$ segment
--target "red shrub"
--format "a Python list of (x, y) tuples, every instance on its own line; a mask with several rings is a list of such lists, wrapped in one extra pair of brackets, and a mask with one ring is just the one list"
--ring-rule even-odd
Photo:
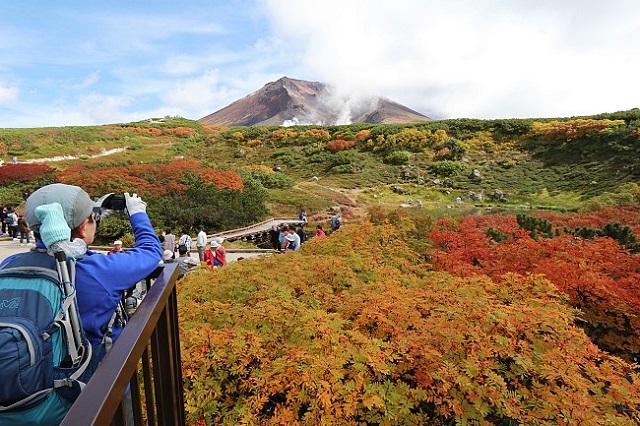
[(28, 182), (37, 180), (49, 176), (53, 170), (52, 168), (45, 164), (31, 163), (20, 163), (16, 164), (6, 164), (0, 167), (0, 184), (6, 184), (17, 181), (22, 182)]
[(337, 140), (329, 141), (327, 144), (327, 148), (330, 152), (334, 153), (345, 150), (350, 149), (355, 145), (355, 141), (349, 141), (343, 140), (339, 139), (341, 140)]

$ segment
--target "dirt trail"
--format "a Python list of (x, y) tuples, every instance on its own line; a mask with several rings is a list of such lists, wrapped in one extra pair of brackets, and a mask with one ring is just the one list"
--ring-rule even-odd
[(109, 150), (105, 150), (98, 154), (88, 156), (84, 155), (69, 155), (50, 157), (46, 158), (30, 159), (18, 161), (21, 163), (35, 163), (54, 162), (61, 161), (78, 159), (81, 157), (93, 158), (97, 158), (111, 155), (116, 153), (123, 152), (127, 149), (125, 148), (116, 148)]

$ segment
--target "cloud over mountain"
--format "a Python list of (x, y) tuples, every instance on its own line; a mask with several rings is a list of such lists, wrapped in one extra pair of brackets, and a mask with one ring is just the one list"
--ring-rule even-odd
[(274, 82), (270, 82), (260, 89), (245, 97), (236, 101), (221, 109), (200, 119), (203, 124), (214, 125), (237, 125), (241, 126), (262, 125), (296, 125), (313, 124), (324, 125), (347, 124), (354, 122), (379, 123), (388, 124), (418, 122), (430, 120), (430, 118), (420, 113), (386, 98), (368, 97), (334, 93), (331, 87), (319, 82), (311, 82), (284, 77)]

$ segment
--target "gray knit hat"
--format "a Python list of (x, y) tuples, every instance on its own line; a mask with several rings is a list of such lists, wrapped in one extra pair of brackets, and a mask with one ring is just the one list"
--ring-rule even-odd
[(41, 224), (35, 212), (36, 207), (53, 203), (59, 203), (62, 207), (65, 219), (72, 231), (91, 215), (93, 209), (96, 205), (82, 188), (76, 186), (58, 183), (45, 186), (32, 193), (27, 199), (25, 203), (25, 216), (27, 221), (32, 229), (37, 232)]

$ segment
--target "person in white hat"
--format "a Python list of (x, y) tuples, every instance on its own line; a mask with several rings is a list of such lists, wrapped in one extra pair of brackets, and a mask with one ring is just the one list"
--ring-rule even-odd
[(125, 251), (123, 248), (123, 242), (119, 240), (115, 240), (113, 244), (113, 248), (106, 254), (110, 255), (118, 253), (124, 253)]
[(208, 265), (212, 267), (218, 267), (226, 265), (226, 252), (216, 237), (210, 241), (209, 248), (204, 254), (204, 262)]

